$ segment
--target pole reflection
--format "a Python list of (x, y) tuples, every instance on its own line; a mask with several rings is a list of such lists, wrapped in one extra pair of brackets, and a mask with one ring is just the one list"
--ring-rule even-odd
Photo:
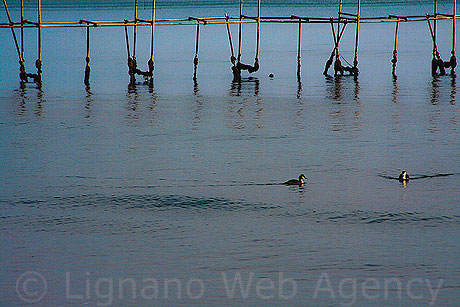
[(193, 93), (195, 97), (195, 101), (196, 103), (195, 107), (193, 111), (192, 130), (198, 130), (199, 126), (200, 125), (202, 121), (202, 117), (203, 101), (203, 97), (201, 94), (196, 76), (194, 76), (193, 80), (194, 84), (193, 89)]
[[(331, 110), (330, 113), (332, 120), (332, 131), (339, 132), (360, 131), (362, 122), (361, 117), (361, 112), (359, 107), (360, 103), (360, 87), (358, 79), (356, 76), (347, 76), (337, 75), (335, 76), (326, 76), (326, 95), (328, 99), (332, 100), (334, 106)], [(356, 102), (359, 104), (350, 104), (350, 102)]]
[(46, 101), (45, 97), (45, 93), (42, 88), (41, 84), (32, 83), (36, 86), (29, 87), (28, 84), (33, 84), (31, 83), (20, 82), (19, 90), (16, 90), (19, 96), (19, 107), (18, 114), (22, 116), (26, 115), (27, 109), (27, 104), (30, 103), (36, 104), (36, 107), (34, 113), (37, 117), (42, 117), (44, 112), (43, 107)]
[[(235, 129), (246, 129), (250, 123), (252, 118), (254, 121), (254, 128), (257, 129), (263, 128), (262, 120), (264, 115), (265, 108), (262, 102), (262, 98), (260, 96), (260, 80), (255, 77), (250, 77), (232, 81), (229, 92), (229, 96), (233, 99), (227, 100), (227, 105), (229, 126)], [(250, 118), (246, 117), (246, 109), (250, 109), (255, 105), (254, 113), (254, 117)], [(251, 97), (256, 97), (254, 105), (251, 103), (253, 98)]]
[(85, 118), (89, 118), (91, 117), (93, 101), (94, 101), (93, 94), (91, 91), (91, 89), (89, 83), (88, 83), (85, 88), (86, 94), (85, 98), (86, 98), (85, 110), (86, 112)]
[(357, 76), (348, 76), (336, 75), (334, 76), (326, 75), (326, 83), (327, 97), (339, 103), (345, 103), (351, 99), (357, 102), (361, 101), (360, 100), (360, 87), (359, 82)]
[(155, 110), (156, 108), (158, 97), (156, 93), (152, 82), (147, 81), (142, 85), (148, 85), (148, 88), (143, 87), (138, 87), (138, 84), (129, 84), (128, 89), (126, 95), (126, 103), (125, 108), (127, 111), (126, 118), (129, 122), (133, 123), (138, 124), (141, 119), (146, 117), (147, 112), (142, 107), (143, 103), (145, 108), (147, 102), (148, 113), (152, 114), (151, 122), (153, 123), (157, 115)]

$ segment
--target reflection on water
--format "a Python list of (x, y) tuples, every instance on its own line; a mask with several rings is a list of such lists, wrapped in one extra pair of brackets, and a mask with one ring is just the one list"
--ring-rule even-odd
[(441, 90), (445, 89), (449, 89), (449, 101), (451, 105), (455, 105), (456, 95), (457, 95), (456, 76), (455, 74), (451, 75), (440, 76), (436, 75), (431, 79), (430, 97), (430, 101), (432, 105), (436, 105), (444, 100), (445, 93)]
[(326, 80), (327, 92), (328, 98), (338, 102), (339, 103), (348, 102), (350, 99), (359, 102), (360, 88), (358, 78), (357, 76), (339, 75), (333, 76), (327, 75), (325, 76)]
[[(151, 117), (152, 115), (151, 122), (153, 123), (157, 115), (155, 110), (158, 98), (153, 85), (150, 81), (145, 81), (147, 82), (132, 84), (128, 85), (128, 89), (126, 93), (126, 99), (125, 108), (127, 112), (125, 116), (126, 120), (131, 123), (138, 125), (142, 118), (146, 117), (150, 113)], [(149, 112), (146, 112), (145, 106), (148, 106), (147, 111)]]
[[(391, 131), (394, 132), (400, 132), (401, 120), (400, 108), (394, 108), (395, 111), (393, 113), (391, 117), (392, 121)], [(392, 76), (392, 86), (393, 84), (392, 93), (392, 102), (396, 105), (400, 104), (399, 103), (400, 90), (398, 81), (398, 77), (394, 74)]]
[[(360, 104), (360, 100), (359, 96), (360, 92), (360, 88), (357, 76), (347, 76), (337, 75), (335, 76), (326, 76), (326, 89), (328, 98), (333, 101), (335, 107), (331, 109), (330, 114), (332, 118), (332, 131), (337, 131), (346, 132), (352, 130), (360, 131), (362, 122), (361, 117)], [(357, 104), (350, 105), (350, 102), (357, 102)]]
[[(27, 104), (30, 103), (35, 104), (36, 107), (34, 113), (37, 117), (42, 117), (43, 113), (43, 104), (47, 102), (44, 97), (45, 95), (44, 91), (42, 90), (42, 86), (34, 83), (27, 83), (21, 82), (18, 90), (16, 90), (19, 96), (18, 103), (19, 101), (19, 105), (18, 115), (25, 115), (27, 108)], [(28, 86), (28, 84), (34, 84), (34, 86)]]
[(438, 75), (434, 75), (431, 84), (431, 104), (435, 105), (438, 104), (439, 100), (439, 90), (440, 84), (439, 86), (440, 79), (439, 81), (440, 77)]
[[(251, 77), (250, 77), (232, 81), (229, 93), (230, 98), (227, 102), (227, 111), (228, 109), (227, 117), (229, 121), (229, 126), (237, 130), (246, 129), (253, 119), (254, 121), (254, 128), (258, 129), (263, 127), (263, 118), (265, 108), (262, 102), (262, 98), (259, 96), (260, 88), (260, 83), (259, 78)], [(254, 114), (253, 117), (248, 116), (248, 111)], [(256, 109), (252, 109), (254, 105)]]
[(131, 84), (128, 86), (128, 90), (126, 96), (126, 110), (128, 111), (126, 115), (126, 119), (131, 122), (136, 122), (140, 119), (141, 115), (139, 111), (139, 98), (140, 98), (136, 84)]
[(302, 90), (303, 92), (302, 83), (300, 77), (298, 77), (297, 82), (297, 93), (296, 98), (300, 100), (302, 97)]
[(203, 98), (200, 92), (199, 85), (196, 77), (193, 78), (194, 85), (193, 89), (193, 93), (195, 97), (196, 106), (193, 110), (192, 130), (197, 130), (201, 122), (201, 112), (203, 108)]
[(256, 77), (249, 77), (247, 78), (243, 78), (239, 80), (234, 80), (232, 81), (230, 90), (229, 95), (238, 97), (244, 95), (252, 94), (253, 92), (253, 96), (258, 96), (260, 91), (260, 82), (258, 78)]
[(20, 97), (19, 102), (20, 109), (18, 113), (20, 115), (24, 115), (26, 111), (26, 92), (25, 87), (26, 87), (25, 83), (21, 83), (19, 88), (18, 93)]
[(395, 75), (393, 75), (392, 78), (393, 87), (392, 94), (392, 99), (393, 103), (398, 104), (399, 100), (399, 94), (400, 90), (398, 81), (398, 77)]
[(86, 92), (86, 102), (85, 107), (86, 113), (85, 118), (90, 118), (91, 114), (92, 105), (94, 100), (89, 83), (88, 83), (85, 88)]
[[(415, 224), (420, 226), (441, 227), (445, 225), (460, 225), (460, 216), (452, 212), (420, 212), (407, 210), (401, 211), (394, 209), (387, 210), (377, 209), (358, 210), (358, 209), (344, 211), (340, 208), (321, 210), (306, 207), (288, 206), (259, 202), (252, 202), (215, 197), (197, 197), (177, 195), (139, 194), (106, 195), (85, 194), (70, 197), (34, 198), (15, 200), (1, 204), (12, 212), (19, 213), (21, 208), (28, 208), (25, 214), (12, 214), (4, 217), (2, 226), (11, 227), (15, 225), (21, 225), (21, 229), (32, 233), (37, 232), (66, 233), (70, 235), (86, 233), (103, 233), (108, 238), (113, 238), (123, 233), (129, 234), (136, 233), (141, 234), (158, 230), (158, 224), (176, 220), (167, 219), (161, 220), (163, 216), (173, 216), (186, 212), (188, 217), (195, 212), (218, 214), (224, 212), (244, 213), (253, 217), (274, 217), (286, 219), (302, 218), (305, 222), (328, 223), (336, 223), (343, 226), (349, 226), (355, 224), (378, 224), (383, 223), (392, 225)], [(307, 188), (294, 186), (288, 189), (289, 193), (296, 194), (302, 198), (306, 196)], [(99, 217), (92, 214), (104, 211), (106, 217)], [(37, 210), (48, 213), (46, 215), (34, 215)], [(156, 223), (145, 223), (145, 219), (155, 219)], [(172, 227), (170, 240), (175, 240)], [(102, 225), (97, 225), (102, 221), (107, 221)], [(139, 217), (131, 220), (132, 216)], [(181, 224), (177, 219), (176, 223)]]
[[(442, 124), (442, 109), (448, 100), (449, 101), (449, 105), (454, 106), (456, 105), (455, 101), (456, 101), (457, 90), (456, 81), (456, 75), (455, 75), (436, 76), (438, 75), (433, 76), (430, 83), (429, 96), (429, 100), (432, 107), (430, 110), (428, 132), (433, 133), (440, 133), (440, 127)], [(452, 125), (451, 127), (452, 131), (458, 131), (457, 122), (457, 114), (453, 113), (449, 121)]]
[(450, 101), (451, 105), (455, 105), (456, 96), (457, 92), (456, 80), (456, 76), (457, 75), (453, 74), (451, 76), (451, 86)]

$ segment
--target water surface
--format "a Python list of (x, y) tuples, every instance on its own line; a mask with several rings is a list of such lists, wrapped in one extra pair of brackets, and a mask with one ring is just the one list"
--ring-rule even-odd
[[(400, 24), (397, 79), (390, 74), (395, 24), (360, 25), (359, 77), (326, 77), (321, 74), (334, 45), (329, 25), (304, 25), (302, 35), (302, 79), (296, 77), (297, 24), (263, 24), (261, 30), (260, 70), (236, 83), (232, 81), (229, 45), (225, 25), (201, 27), (197, 81), (192, 80), (196, 27), (156, 27), (154, 86), (141, 85), (129, 86), (123, 28), (91, 28), (91, 85), (85, 88), (83, 81), (86, 51), (84, 29), (43, 29), (43, 87), (19, 86), (17, 60), (9, 29), (0, 30), (2, 45), (0, 96), (1, 175), (0, 180), (0, 235), (6, 248), (1, 251), (1, 306), (24, 306), (21, 274), (32, 270), (46, 279), (46, 293), (36, 305), (49, 306), (111, 305), (115, 306), (228, 305), (356, 306), (421, 305), (455, 306), (459, 304), (459, 190), (460, 166), (458, 87), (455, 76), (430, 77), (431, 43), (426, 22)], [(115, 10), (101, 3), (96, 10), (81, 3), (63, 9), (45, 3), (44, 20), (113, 19), (132, 18), (132, 9), (124, 2)], [(211, 3), (183, 7), (161, 2), (157, 18), (238, 14), (238, 3), (222, 6)], [(263, 14), (336, 16), (336, 3), (267, 5)], [(430, 4), (388, 2), (364, 3), (362, 15), (421, 14), (433, 10)], [(145, 70), (150, 53), (150, 29), (144, 26), (138, 33), (138, 64)], [(255, 55), (255, 25), (244, 25), (243, 62), (252, 63)], [(447, 21), (438, 24), (438, 47), (446, 61), (451, 47), (451, 23)], [(342, 56), (353, 61), (355, 26), (350, 25), (341, 41)], [(36, 55), (36, 31), (26, 30), (26, 64), (31, 72)], [(288, 187), (279, 183), (305, 172), (309, 182), (302, 187)], [(416, 179), (404, 185), (394, 179), (403, 168)], [(40, 293), (41, 283), (25, 284), (29, 294)], [(121, 280), (131, 278), (137, 289), (119, 287)], [(239, 275), (248, 288), (230, 288)], [(139, 11), (141, 18), (149, 18), (150, 9), (147, 3)], [(439, 11), (451, 12), (451, 4), (440, 1)], [(153, 285), (152, 279), (157, 282), (157, 293), (141, 290)], [(252, 1), (247, 14), (257, 12)], [(236, 40), (237, 25), (231, 27)], [(34, 17), (31, 7), (26, 13)]]

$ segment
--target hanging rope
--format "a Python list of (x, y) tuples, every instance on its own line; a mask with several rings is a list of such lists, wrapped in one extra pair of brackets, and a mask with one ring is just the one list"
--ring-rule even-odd
[(142, 71), (137, 68), (136, 49), (137, 51), (137, 25), (138, 21), (147, 22), (151, 22), (149, 21), (143, 20), (138, 18), (138, 2), (139, 1), (135, 0), (134, 17), (133, 50), (132, 58), (130, 53), (129, 38), (128, 27), (127, 29), (128, 20), (125, 19), (124, 22), (125, 35), (127, 51), (128, 59), (128, 73), (130, 77), (130, 84), (135, 86), (136, 80), (136, 75), (141, 75), (146, 80), (150, 79), (150, 84), (153, 80), (153, 74), (154, 64), (153, 60), (154, 36), (155, 12), (155, 0), (153, 0), (152, 9), (152, 21), (151, 21), (152, 26), (151, 49), (150, 58), (148, 62), (149, 71)]
[(451, 75), (454, 75), (455, 73), (455, 67), (457, 66), (457, 62), (455, 54), (455, 45), (456, 35), (455, 37), (456, 31), (456, 0), (454, 0), (453, 10), (452, 25), (452, 46), (450, 62), (451, 71)]
[(456, 25), (456, 10), (457, 12), (456, 4), (456, 0), (454, 0), (453, 10), (452, 27), (452, 53), (455, 54), (455, 47), (456, 39), (455, 41)]
[(149, 71), (150, 77), (150, 81), (153, 82), (154, 59), (154, 40), (155, 28), (156, 8), (156, 2), (157, 1), (153, 0), (152, 7), (152, 19), (151, 38), (151, 49), (150, 58), (148, 62)]
[(137, 28), (138, 14), (137, 5), (138, 1), (136, 0), (135, 1), (134, 18), (134, 25), (133, 42), (133, 60), (136, 61), (136, 57), (137, 41)]
[(21, 0), (21, 32), (20, 30), (21, 36), (21, 58), (23, 63), (25, 61), (24, 56), (24, 0)]
[(37, 69), (37, 75), (38, 76), (34, 77), (34, 81), (38, 84), (41, 85), (42, 79), (42, 75), (41, 77), (42, 71), (42, 61), (41, 59), (42, 55), (41, 36), (41, 0), (38, 0), (38, 58), (35, 63), (35, 65)]
[(301, 62), (301, 35), (302, 25), (302, 21), (299, 17), (298, 34), (298, 38), (297, 63), (297, 76), (298, 80), (300, 80)]
[(257, 23), (257, 29), (256, 48), (254, 64), (253, 66), (247, 64), (241, 63), (242, 29), (242, 20), (243, 16), (242, 11), (242, 0), (240, 0), (240, 11), (239, 34), (239, 38), (238, 55), (237, 64), (232, 67), (232, 71), (234, 76), (234, 81), (241, 80), (241, 71), (246, 70), (250, 73), (252, 73), (259, 70), (259, 61), (260, 39), (260, 18), (261, 4), (261, 0), (258, 1), (258, 15), (256, 19)]
[[(336, 35), (333, 27), (332, 20), (331, 23), (335, 44), (334, 52), (335, 56), (334, 69), (334, 74), (336, 75), (340, 74), (341, 75), (348, 71), (350, 75), (358, 76), (357, 62), (357, 58), (359, 31), (360, 5), (360, 0), (358, 3), (358, 15), (348, 14), (342, 12), (342, 0), (340, 0), (339, 5), (338, 17), (337, 24), (337, 35)], [(354, 65), (352, 66), (346, 61), (350, 66), (343, 66), (341, 62), (341, 58), (339, 50), (339, 43), (346, 25), (349, 22), (347, 18), (342, 17), (342, 15), (350, 15), (356, 17), (357, 27), (356, 33), (355, 48), (355, 54)], [(328, 60), (326, 64), (326, 68), (323, 74), (327, 75), (327, 71), (332, 63)], [(344, 21), (344, 27), (340, 30), (342, 18)], [(330, 56), (333, 58), (333, 55)]]
[(97, 23), (95, 22), (90, 21), (86, 20), (80, 20), (79, 23), (80, 24), (86, 23), (86, 60), (85, 58), (86, 64), (84, 82), (85, 86), (89, 86), (90, 72), (91, 70), (89, 65), (90, 61), (90, 25), (97, 27)]
[(197, 68), (199, 61), (198, 57), (199, 45), (199, 38), (200, 28), (200, 24), (201, 23), (197, 22), (196, 35), (195, 56), (194, 59), (194, 75), (193, 80), (197, 81), (196, 80), (196, 74)]
[(254, 66), (254, 70), (252, 71), (257, 71), (259, 68), (259, 58), (260, 40), (260, 20), (261, 14), (260, 16), (261, 10), (261, 0), (259, 0), (258, 3), (258, 8), (257, 27), (257, 33), (256, 52)]
[[(329, 58), (326, 63), (325, 68), (323, 75), (328, 75), (328, 71), (332, 64), (335, 55), (335, 60), (334, 65), (335, 75), (339, 74), (337, 73), (343, 74), (344, 71), (352, 72), (353, 67), (346, 67), (342, 65), (340, 60), (341, 56), (339, 52), (339, 45), (345, 29), (348, 23), (347, 19), (344, 20), (344, 24), (341, 29), (339, 24), (337, 28), (339, 32), (336, 33), (333, 23), (335, 21), (331, 17), (330, 21), (334, 42), (334, 48)], [(340, 21), (337, 22), (340, 24)]]
[(397, 56), (397, 47), (399, 31), (399, 18), (396, 23), (395, 32), (394, 48), (393, 53), (393, 57), (391, 61), (392, 63), (392, 72), (393, 76), (396, 76), (395, 72), (397, 61), (398, 61)]
[[(438, 68), (440, 68), (440, 74), (442, 74), (442, 70), (444, 69), (443, 65), (439, 65), (444, 62), (441, 60), (440, 55), (437, 48), (436, 40), (435, 31), (434, 31), (429, 18), (429, 17), (428, 13), (426, 16), (432, 40), (433, 45), (433, 49), (432, 68), (432, 76), (436, 76)], [(445, 70), (444, 73), (445, 75)]]
[[(428, 25), (433, 43), (433, 47), (432, 70), (432, 76), (441, 75), (446, 75), (445, 68), (451, 68), (451, 74), (454, 74), (454, 70), (457, 65), (454, 48), (451, 52), (452, 55), (449, 61), (445, 62), (442, 60), (440, 54), (438, 50), (436, 39), (436, 29), (432, 27), (429, 17), (429, 15), (426, 15)], [(453, 36), (453, 40), (455, 40), (455, 36)], [(437, 72), (439, 68), (439, 73)], [(453, 45), (454, 47), (454, 42)]]
[[(454, 0), (454, 6), (452, 18), (453, 19), (452, 34), (452, 47), (450, 60), (446, 62), (442, 60), (437, 46), (436, 31), (437, 33), (437, 24), (436, 22), (438, 14), (437, 11), (437, 1), (435, 0), (434, 3), (434, 12), (433, 27), (430, 21), (430, 17), (427, 13), (426, 17), (430, 32), (433, 44), (433, 56), (431, 65), (432, 67), (432, 74), (433, 76), (446, 74), (445, 68), (451, 68), (451, 74), (453, 75), (455, 74), (454, 70), (457, 65), (455, 54), (455, 31), (456, 9), (456, 1)], [(437, 72), (439, 68), (439, 73)]]
[(86, 49), (86, 64), (85, 73), (84, 84), (88, 86), (89, 86), (90, 70), (91, 70), (89, 65), (90, 61), (90, 31), (89, 24), (86, 30), (86, 44), (87, 42)]
[[(337, 34), (340, 33), (341, 18), (342, 10), (342, 0), (340, 0), (339, 3), (338, 19), (337, 26)], [(335, 48), (336, 48), (335, 53), (336, 56), (336, 60), (339, 60), (339, 48), (338, 50), (339, 44), (339, 40), (337, 36), (337, 38)]]
[(21, 37), (21, 54), (19, 62), (20, 66), (20, 76), (21, 82), (28, 82), (27, 71), (26, 73), (25, 65), (24, 38), (24, 0), (21, 0), (21, 27), (20, 31)]
[(358, 67), (357, 69), (358, 61), (358, 49), (359, 35), (360, 17), (361, 5), (361, 1), (359, 0), (358, 3), (358, 11), (356, 21), (356, 30), (355, 45), (355, 49), (353, 65), (354, 74), (357, 75), (359, 72)]
[(341, 57), (339, 50), (339, 46), (340, 40), (342, 36), (348, 21), (348, 19), (344, 19), (344, 25), (341, 31), (340, 28), (342, 17), (342, 4), (343, 4), (342, 0), (340, 0), (339, 5), (338, 17), (337, 28), (337, 38), (334, 34), (335, 40), (335, 59), (336, 57), (334, 64), (334, 74), (336, 75), (340, 74), (343, 75), (345, 71), (350, 72), (348, 73), (352, 74), (354, 70), (352, 67), (343, 66), (340, 59)]

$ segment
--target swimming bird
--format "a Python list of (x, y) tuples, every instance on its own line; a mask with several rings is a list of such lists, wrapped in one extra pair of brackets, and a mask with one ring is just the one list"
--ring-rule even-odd
[(399, 176), (399, 181), (408, 181), (410, 179), (409, 176), (405, 170), (403, 170)]
[(298, 179), (291, 179), (283, 183), (286, 185), (299, 185), (299, 186), (304, 184), (304, 179), (307, 179), (304, 174), (301, 174)]

